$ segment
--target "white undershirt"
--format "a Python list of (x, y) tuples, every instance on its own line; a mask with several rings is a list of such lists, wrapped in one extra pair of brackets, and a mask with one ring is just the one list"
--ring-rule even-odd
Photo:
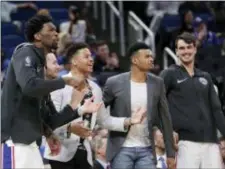
[(164, 160), (164, 161), (166, 165), (166, 161), (167, 159), (166, 154), (160, 156), (157, 154), (156, 153), (157, 159), (157, 166), (155, 167), (160, 168), (162, 168), (162, 160), (161, 162), (160, 158), (161, 156)]
[[(145, 117), (141, 124), (132, 125), (130, 129), (126, 139), (123, 145), (123, 147), (145, 147), (150, 146), (149, 132), (148, 129), (147, 118)], [(132, 113), (136, 112), (136, 110), (140, 107), (147, 108), (147, 87), (146, 83), (138, 83), (131, 81), (131, 109)]]

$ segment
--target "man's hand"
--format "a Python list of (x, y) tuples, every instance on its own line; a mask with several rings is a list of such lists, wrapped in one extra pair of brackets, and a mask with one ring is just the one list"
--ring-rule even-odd
[(33, 3), (28, 3), (28, 7), (34, 9), (34, 10), (38, 10), (38, 7)]
[(174, 146), (176, 151), (178, 151), (178, 145), (179, 137), (178, 133), (174, 132), (173, 132)]
[(59, 138), (54, 134), (52, 134), (52, 135), (46, 138), (46, 140), (48, 144), (51, 151), (51, 154), (50, 155), (54, 156), (58, 155), (61, 149), (61, 144)]
[(80, 84), (84, 81), (84, 78), (78, 77), (63, 77), (63, 79), (67, 85), (71, 86), (75, 88), (77, 88), (79, 85)]
[(174, 158), (167, 158), (167, 165), (168, 169), (176, 169), (176, 163)]
[(33, 3), (19, 3), (18, 5), (17, 3), (17, 8), (30, 8), (36, 10), (38, 10), (38, 7)]
[(139, 108), (136, 112), (132, 113), (131, 118), (131, 124), (140, 124), (145, 117), (146, 116), (146, 112), (147, 110), (143, 108)]
[(92, 131), (88, 128), (85, 128), (84, 126), (84, 122), (72, 122), (70, 128), (70, 132), (79, 136), (82, 138), (86, 138), (92, 135)]
[(78, 109), (81, 109), (83, 115), (84, 114), (88, 114), (96, 112), (99, 110), (103, 103), (102, 102), (98, 103), (94, 103), (93, 100), (94, 100), (94, 96), (90, 98), (85, 100), (84, 104)]

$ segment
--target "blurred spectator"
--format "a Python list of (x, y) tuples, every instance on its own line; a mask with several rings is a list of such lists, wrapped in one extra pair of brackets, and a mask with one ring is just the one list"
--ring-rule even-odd
[(196, 17), (194, 22), (195, 22), (194, 24), (196, 28), (195, 29), (195, 35), (197, 39), (197, 43), (198, 47), (204, 47), (208, 45), (219, 45), (219, 40), (214, 32), (208, 30), (206, 23), (199, 17)]
[(66, 32), (61, 32), (60, 34), (59, 32), (58, 38), (59, 36), (58, 48), (56, 52), (58, 56), (65, 56), (68, 48), (72, 43), (72, 39), (70, 35)]
[(15, 12), (18, 12), (16, 11), (20, 8), (31, 8), (35, 10), (37, 10), (37, 6), (33, 3), (21, 3), (15, 4), (10, 2), (2, 1), (1, 2), (1, 21), (4, 22), (11, 22), (11, 17), (10, 15)]
[(96, 54), (94, 62), (94, 75), (95, 75), (97, 80), (100, 87), (103, 87), (105, 83), (108, 78), (119, 73), (120, 71), (119, 60), (117, 54), (114, 52), (111, 54), (108, 46), (106, 42), (101, 40), (95, 43), (95, 52)]
[(94, 60), (96, 56), (96, 41), (94, 40), (87, 42), (89, 44), (91, 53)]
[(50, 16), (50, 13), (48, 9), (41, 9), (37, 11), (37, 15), (45, 15)]
[(107, 60), (109, 59), (109, 55), (110, 53), (109, 48), (106, 42), (104, 41), (99, 41), (95, 43), (96, 51), (96, 56), (94, 62), (94, 72), (99, 73), (103, 71), (104, 71), (105, 67), (107, 64)]
[(150, 71), (154, 74), (156, 75), (160, 75), (159, 74), (161, 70), (160, 65), (158, 64), (154, 64), (154, 68)]
[(179, 9), (179, 13), (181, 14), (185, 11), (190, 10), (194, 13), (212, 13), (212, 8), (211, 10), (209, 2), (199, 1), (185, 1), (187, 2), (183, 2), (180, 6)]
[(154, 16), (154, 15), (159, 13), (160, 12), (166, 14), (178, 14), (178, 10), (179, 6), (182, 2), (174, 1), (149, 1), (148, 4), (147, 11), (147, 15), (150, 17)]
[(88, 41), (97, 39), (96, 38), (95, 34), (94, 36), (94, 31), (92, 26), (89, 20), (88, 15), (88, 9), (89, 8), (86, 7), (82, 8), (81, 12), (80, 19), (85, 20), (87, 27), (87, 32), (86, 30), (87, 34), (87, 38), (86, 36), (87, 39), (86, 40)]
[(60, 25), (60, 32), (65, 32), (70, 34), (72, 38), (73, 42), (85, 42), (86, 40), (86, 34), (87, 28), (86, 21), (79, 18), (79, 9), (75, 6), (70, 6), (68, 13), (69, 17), (69, 21), (63, 22)]
[(170, 47), (173, 49), (171, 50), (175, 50), (175, 41), (176, 37), (184, 32), (194, 33), (194, 29), (193, 24), (194, 19), (193, 14), (191, 10), (188, 10), (184, 12), (180, 15), (181, 17), (181, 27), (180, 27), (172, 32), (171, 35), (171, 37), (170, 40), (171, 38)]
[(165, 169), (167, 168), (166, 159), (167, 159), (165, 151), (165, 146), (162, 133), (161, 134), (160, 129), (159, 131), (158, 129), (154, 131), (154, 132), (155, 148), (157, 160), (157, 169)]
[(188, 10), (184, 12), (181, 16), (181, 20), (182, 24), (180, 28), (179, 29), (179, 34), (184, 33), (182, 32), (186, 32), (193, 33), (194, 32), (193, 23), (193, 14), (191, 10)]
[(60, 77), (69, 73), (71, 68), (71, 64), (69, 59), (68, 56), (64, 56), (66, 57), (63, 57), (63, 67), (62, 65), (60, 72), (59, 70), (58, 76)]
[(216, 24), (216, 31), (223, 32), (225, 32), (225, 25), (224, 27), (225, 23), (225, 2), (221, 1), (218, 2), (214, 1), (215, 2), (211, 2), (212, 7), (215, 18)]
[(225, 138), (223, 137), (221, 137), (220, 140), (220, 148), (221, 154), (223, 161), (223, 169), (225, 169)]
[(106, 153), (107, 139), (98, 135), (94, 138), (94, 146), (95, 156), (96, 158), (94, 162), (94, 169), (109, 169), (109, 165), (106, 160)]
[(107, 64), (104, 68), (104, 71), (110, 72), (111, 71), (118, 71), (118, 73), (120, 69), (119, 68), (119, 59), (117, 54), (115, 53), (117, 52), (112, 52), (109, 56), (109, 58), (107, 60)]

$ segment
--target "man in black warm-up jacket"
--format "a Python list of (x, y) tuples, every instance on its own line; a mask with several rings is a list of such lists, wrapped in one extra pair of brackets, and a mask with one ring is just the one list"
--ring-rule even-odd
[[(79, 107), (81, 111), (76, 110), (75, 103), (71, 102), (71, 104), (66, 106), (62, 111), (64, 113), (57, 113), (51, 101), (48, 96), (50, 92), (62, 88), (67, 84), (75, 87), (82, 81), (74, 78), (62, 78), (54, 80), (44, 80), (44, 71), (45, 57), (48, 53), (57, 48), (58, 37), (58, 33), (56, 32), (56, 28), (49, 17), (45, 16), (33, 16), (27, 23), (25, 32), (28, 40), (31, 44), (23, 46), (15, 51), (8, 69), (4, 86), (2, 91), (1, 104), (1, 142), (5, 148), (12, 146), (13, 148), (11, 153), (11, 157), (16, 159), (11, 159), (13, 162), (11, 168), (43, 168), (43, 165), (36, 141), (41, 138), (43, 134), (48, 136), (51, 134), (51, 130), (67, 123), (82, 115), (80, 112), (95, 112), (99, 105), (93, 103), (89, 100), (85, 106)], [(10, 166), (4, 166), (4, 159), (7, 155), (3, 154), (3, 169)], [(4, 151), (5, 154), (8, 151)]]
[(177, 168), (222, 168), (221, 163), (222, 165), (218, 143), (217, 134), (217, 128), (219, 129), (223, 136), (225, 136), (225, 119), (221, 109), (221, 105), (210, 75), (194, 67), (194, 60), (196, 52), (196, 39), (192, 34), (184, 33), (177, 37), (176, 42), (176, 53), (179, 58), (180, 64), (171, 66), (171, 67), (161, 72), (161, 77), (163, 77), (166, 88), (167, 97), (174, 130), (179, 134), (178, 152), (177, 163)]

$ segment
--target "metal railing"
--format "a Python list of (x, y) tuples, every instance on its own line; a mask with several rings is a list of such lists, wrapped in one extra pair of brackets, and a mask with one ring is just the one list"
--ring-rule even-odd
[(160, 26), (161, 22), (162, 18), (163, 20), (164, 13), (163, 12), (159, 12), (155, 14), (154, 15), (150, 24), (149, 25), (150, 30), (152, 30), (155, 34), (157, 32)]
[(169, 68), (168, 67), (168, 56), (169, 56), (174, 60), (175, 64), (179, 64), (179, 60), (175, 53), (168, 47), (166, 47), (164, 48), (163, 57), (163, 69)]
[(144, 36), (143, 32), (144, 30), (147, 34), (148, 36), (148, 41), (146, 43), (151, 46), (154, 57), (156, 53), (155, 42), (155, 36), (154, 32), (149, 29), (144, 23), (133, 11), (129, 11), (128, 20), (129, 37), (134, 39), (130, 40), (132, 41), (128, 41), (132, 43), (135, 41), (140, 41), (144, 42)]
[[(122, 56), (125, 56), (125, 40), (124, 27), (125, 29), (124, 20), (123, 3), (122, 1), (118, 1), (118, 5), (119, 9), (116, 8), (113, 1), (105, 0), (107, 1), (100, 1), (101, 5), (101, 24), (102, 30), (106, 30), (107, 29), (106, 18), (107, 9), (109, 9), (110, 15), (110, 40), (113, 44), (114, 43), (116, 42), (116, 38), (115, 19), (116, 16), (119, 21), (119, 34), (120, 40), (119, 38), (120, 48), (120, 52)], [(98, 16), (98, 11), (99, 11), (98, 7), (98, 3), (97, 1), (93, 1), (93, 15), (95, 19), (99, 19)]]

